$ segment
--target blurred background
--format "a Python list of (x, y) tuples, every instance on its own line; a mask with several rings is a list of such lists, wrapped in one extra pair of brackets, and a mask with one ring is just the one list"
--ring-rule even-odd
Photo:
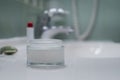
[[(73, 6), (73, 1), (71, 0), (0, 0), (0, 39), (6, 38), (21, 37), (25, 37), (26, 35), (26, 26), (27, 22), (31, 21), (36, 24), (36, 22), (38, 15), (42, 15), (42, 13), (44, 10), (48, 10), (50, 8), (62, 8), (68, 11), (68, 15), (67, 16), (63, 16), (63, 22), (59, 22), (60, 25), (71, 26), (73, 29), (74, 30), (74, 17), (73, 19), (74, 10), (72, 6)], [(87, 39), (88, 40), (107, 40), (111, 41), (120, 42), (120, 0), (99, 0), (98, 4), (97, 13), (94, 25), (94, 27), (92, 30), (92, 31)], [(79, 34), (83, 34), (86, 30), (89, 24), (92, 12), (93, 6), (93, 1), (95, 0), (76, 0), (76, 14), (78, 22), (79, 28)], [(74, 31), (72, 34), (71, 32), (67, 37), (68, 41), (70, 39), (76, 39)], [(54, 23), (56, 22), (51, 23), (56, 25), (58, 25)]]

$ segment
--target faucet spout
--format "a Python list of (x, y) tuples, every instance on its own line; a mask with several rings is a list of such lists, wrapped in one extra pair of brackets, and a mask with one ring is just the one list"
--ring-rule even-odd
[(41, 37), (41, 38), (46, 39), (52, 38), (56, 35), (62, 33), (66, 34), (67, 35), (71, 32), (73, 32), (73, 29), (69, 28), (57, 28), (55, 29), (51, 29), (47, 30), (44, 32), (43, 33)]

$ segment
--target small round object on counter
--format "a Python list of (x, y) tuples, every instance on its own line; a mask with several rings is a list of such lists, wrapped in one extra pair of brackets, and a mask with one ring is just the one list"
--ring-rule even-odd
[(12, 55), (16, 53), (17, 52), (17, 48), (10, 46), (5, 46), (0, 49), (0, 54), (4, 54), (3, 53), (6, 55)]

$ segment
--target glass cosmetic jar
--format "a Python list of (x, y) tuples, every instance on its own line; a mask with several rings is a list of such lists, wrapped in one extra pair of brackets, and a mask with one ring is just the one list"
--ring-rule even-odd
[(33, 67), (57, 67), (64, 66), (64, 47), (62, 41), (63, 40), (53, 39), (36, 39), (31, 41), (30, 41), (27, 46), (27, 65)]

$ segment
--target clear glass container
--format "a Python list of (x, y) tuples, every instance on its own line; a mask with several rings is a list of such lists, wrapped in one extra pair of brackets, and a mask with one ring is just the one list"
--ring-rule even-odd
[(53, 39), (37, 39), (30, 41), (27, 46), (27, 65), (33, 67), (40, 67), (45, 68), (49, 67), (48, 68), (64, 66), (64, 49), (63, 44), (61, 40)]

